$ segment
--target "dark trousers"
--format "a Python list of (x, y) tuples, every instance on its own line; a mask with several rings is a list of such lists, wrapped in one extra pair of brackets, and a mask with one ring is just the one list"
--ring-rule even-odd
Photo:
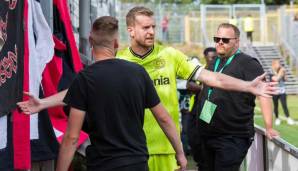
[(55, 161), (53, 160), (48, 160), (48, 161), (32, 162), (31, 170), (29, 171), (54, 171), (55, 169)]
[[(148, 164), (147, 162), (142, 162), (140, 163), (133, 164), (122, 166), (123, 167), (118, 167), (113, 169), (105, 170), (108, 171), (149, 171)], [(91, 171), (97, 171), (101, 169), (95, 168), (88, 167), (88, 169), (86, 170)]]
[(199, 171), (239, 171), (240, 166), (247, 153), (248, 150), (254, 138), (245, 138), (232, 136), (228, 135), (229, 136), (214, 136), (212, 137), (208, 136), (204, 136), (200, 137), (201, 143), (199, 154), (200, 154), (198, 166), (199, 166)]
[(200, 157), (198, 153), (200, 149), (200, 139), (199, 132), (197, 126), (197, 115), (192, 115), (191, 113), (190, 118), (190, 120), (188, 126), (188, 130), (187, 135), (189, 144), (191, 148), (191, 152), (193, 159), (197, 164)]
[(148, 164), (147, 162), (142, 162), (144, 163), (139, 163), (131, 165), (124, 166), (119, 168), (115, 169), (115, 171), (149, 171)]
[(182, 124), (181, 139), (183, 147), (185, 154), (185, 155), (189, 155), (190, 153), (190, 147), (188, 138), (187, 134), (188, 136), (188, 130), (191, 117), (191, 114), (188, 112), (181, 112), (182, 116)]
[(278, 100), (280, 99), (282, 106), (284, 112), (286, 117), (289, 117), (289, 112), (287, 107), (286, 94), (282, 94), (278, 95), (274, 95), (273, 97), (274, 111), (274, 112), (277, 119), (279, 115), (278, 108)]

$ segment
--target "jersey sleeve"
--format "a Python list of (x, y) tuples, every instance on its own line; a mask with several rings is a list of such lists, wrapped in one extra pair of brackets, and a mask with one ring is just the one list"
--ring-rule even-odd
[(265, 72), (264, 71), (261, 65), (257, 60), (258, 59), (252, 58), (251, 58), (246, 65), (243, 65), (245, 80), (248, 81), (254, 80), (256, 77), (261, 75)]
[(87, 90), (86, 81), (84, 81), (84, 80), (81, 73), (79, 74), (78, 74), (72, 83), (63, 101), (65, 103), (70, 106), (80, 110), (86, 111), (87, 109)]
[(201, 67), (200, 65), (196, 65), (188, 61), (187, 60), (187, 56), (185, 55), (181, 52), (177, 50), (176, 50), (174, 56), (176, 60), (176, 71), (178, 78), (189, 80), (194, 76), (197, 70)]
[(145, 69), (142, 68), (143, 75), (144, 77), (145, 93), (145, 107), (147, 108), (151, 108), (159, 104), (160, 103), (160, 99), (153, 84), (152, 80), (151, 80), (149, 75), (148, 74), (145, 70)]

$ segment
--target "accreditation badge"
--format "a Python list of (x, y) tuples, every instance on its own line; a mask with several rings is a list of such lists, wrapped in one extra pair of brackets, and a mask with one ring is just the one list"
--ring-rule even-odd
[(202, 120), (209, 124), (212, 118), (217, 107), (217, 105), (207, 100), (206, 100), (204, 104), (203, 108), (199, 117)]

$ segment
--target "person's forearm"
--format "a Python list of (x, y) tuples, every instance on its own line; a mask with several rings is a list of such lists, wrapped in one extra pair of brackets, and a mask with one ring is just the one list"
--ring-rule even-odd
[(155, 113), (159, 113), (161, 114), (156, 114), (154, 115), (157, 121), (161, 128), (168, 138), (173, 147), (177, 154), (184, 154), (181, 142), (179, 137), (177, 128), (176, 128), (175, 124), (172, 119), (169, 115), (165, 108), (160, 104), (152, 110)]
[(271, 98), (261, 97), (262, 96), (258, 97), (260, 102), (261, 111), (264, 119), (265, 128), (268, 129), (272, 129), (272, 100)]
[(248, 81), (244, 81), (227, 75), (219, 73), (216, 73), (216, 78), (217, 82), (215, 87), (222, 88), (220, 89), (230, 90), (246, 92), (250, 92), (250, 85)]
[(41, 104), (43, 109), (59, 106), (63, 106), (67, 105), (63, 102), (63, 100), (68, 90), (67, 88), (66, 90), (64, 90), (58, 93), (51, 96), (47, 97), (43, 99), (41, 99)]
[(244, 81), (227, 75), (219, 73), (212, 72), (207, 70), (203, 69), (200, 74), (196, 77), (196, 79), (211, 87), (220, 88), (220, 89), (237, 91), (246, 92), (250, 92), (250, 85), (248, 81)]
[(168, 118), (163, 121), (160, 123), (160, 127), (161, 127), (164, 133), (165, 133), (173, 147), (177, 154), (181, 154), (184, 153), (183, 150), (182, 145), (180, 139), (178, 135), (178, 131), (173, 121), (169, 116)]
[(68, 171), (68, 169), (70, 165), (74, 155), (77, 145), (78, 139), (77, 137), (73, 137), (73, 138), (67, 135), (64, 135), (64, 137), (60, 146), (59, 154), (57, 162), (57, 166), (56, 171)]

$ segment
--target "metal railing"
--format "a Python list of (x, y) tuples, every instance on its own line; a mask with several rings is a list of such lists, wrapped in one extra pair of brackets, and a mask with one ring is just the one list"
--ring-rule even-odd
[(255, 134), (254, 141), (249, 150), (243, 165), (242, 166), (241, 170), (244, 171), (297, 171), (298, 165), (298, 148), (290, 144), (280, 137), (270, 140), (266, 138), (264, 128), (255, 125), (255, 129), (256, 133)]

